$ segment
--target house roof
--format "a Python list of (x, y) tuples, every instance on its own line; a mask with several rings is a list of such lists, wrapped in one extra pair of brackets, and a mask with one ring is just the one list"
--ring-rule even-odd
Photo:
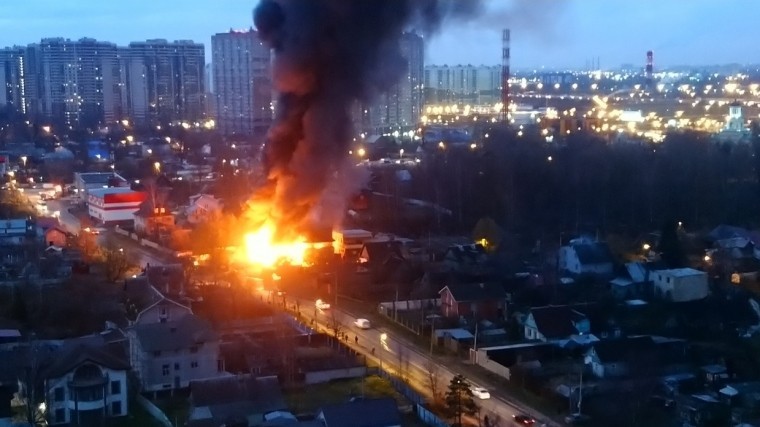
[(449, 291), (456, 302), (461, 302), (484, 301), (502, 299), (506, 298), (506, 293), (501, 285), (494, 283), (451, 283), (443, 288), (438, 294), (442, 293), (447, 290)]
[(164, 323), (138, 324), (133, 326), (135, 332), (143, 350), (147, 352), (175, 350), (185, 349), (200, 344), (218, 339), (216, 334), (212, 329), (209, 323), (193, 314), (189, 314), (176, 321), (172, 321)]
[(49, 378), (58, 378), (88, 362), (114, 370), (130, 370), (130, 365), (127, 360), (126, 349), (124, 345), (116, 343), (112, 344), (94, 345), (83, 342), (74, 342), (65, 345), (53, 354), (52, 363), (44, 370), (44, 375)]
[(401, 425), (401, 417), (395, 400), (391, 398), (384, 398), (382, 399), (360, 399), (346, 403), (323, 406), (320, 412), (326, 427), (388, 427)]
[(570, 306), (565, 305), (563, 306), (548, 306), (532, 308), (530, 312), (533, 318), (537, 328), (542, 335), (548, 339), (562, 338), (566, 338), (579, 332), (573, 324), (587, 317), (583, 314), (575, 310)]
[(690, 268), (676, 268), (678, 269), (658, 270), (655, 271), (659, 274), (674, 277), (686, 277), (706, 275), (707, 274), (703, 271)]
[(651, 337), (647, 336), (640, 336), (627, 338), (603, 340), (593, 344), (593, 349), (601, 362), (604, 363), (616, 362), (633, 358), (635, 358), (639, 355), (653, 352), (656, 346)]
[(580, 243), (572, 245), (572, 247), (575, 251), (581, 264), (594, 264), (611, 263), (613, 259), (610, 249), (606, 243), (595, 242), (591, 243)]
[(149, 284), (158, 290), (168, 295), (175, 295), (180, 294), (185, 280), (184, 267), (179, 264), (169, 264), (171, 265), (151, 266), (145, 268), (145, 275)]
[(714, 242), (716, 241), (735, 238), (740, 237), (749, 238), (749, 231), (743, 228), (724, 224), (721, 224), (712, 230), (708, 235), (708, 239)]
[(59, 226), (59, 222), (57, 218), (51, 217), (41, 217), (36, 219), (36, 225), (40, 228), (44, 230), (46, 230)]
[(467, 244), (465, 245), (455, 245), (449, 246), (446, 252), (448, 257), (449, 253), (456, 262), (461, 263), (477, 264), (483, 261), (486, 255), (484, 247), (479, 244)]
[(630, 262), (625, 264), (625, 268), (628, 275), (633, 283), (643, 283), (647, 281), (648, 273), (646, 266), (642, 263), (638, 262)]
[(120, 181), (125, 181), (122, 177), (116, 174), (112, 173), (92, 172), (86, 173), (79, 173), (78, 175), (81, 180), (86, 184), (107, 184), (112, 179), (117, 179)]
[(212, 418), (216, 425), (233, 424), (237, 422), (246, 422), (253, 415), (285, 410), (286, 406), (276, 377), (266, 377), (258, 378), (246, 375), (247, 376), (232, 376), (191, 382), (191, 400), (194, 414), (203, 414), (202, 418)]
[(401, 251), (402, 242), (395, 240), (388, 240), (384, 241), (368, 241), (364, 243), (364, 250), (366, 250), (369, 257), (369, 262), (375, 264), (375, 263), (382, 264), (393, 258), (403, 259), (403, 255)]

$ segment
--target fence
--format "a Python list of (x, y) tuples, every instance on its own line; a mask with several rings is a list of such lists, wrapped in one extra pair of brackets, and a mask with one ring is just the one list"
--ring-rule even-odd
[(439, 297), (438, 299), (409, 300), (403, 301), (399, 301), (383, 302), (379, 304), (379, 312), (387, 316), (391, 316), (394, 311), (404, 311), (425, 309), (429, 307), (441, 307), (441, 301)]
[(417, 416), (426, 424), (431, 427), (449, 427), (449, 424), (442, 420), (436, 415), (432, 412), (423, 404), (416, 404), (416, 410)]

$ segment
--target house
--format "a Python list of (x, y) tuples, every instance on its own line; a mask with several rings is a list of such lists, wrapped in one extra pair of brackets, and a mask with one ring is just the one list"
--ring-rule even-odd
[(569, 245), (561, 247), (559, 251), (558, 262), (559, 270), (577, 276), (610, 277), (613, 273), (613, 258), (610, 250), (606, 243), (597, 242), (586, 238), (572, 240)]
[(67, 246), (68, 238), (68, 233), (60, 227), (53, 227), (44, 231), (44, 241), (47, 246), (55, 246), (61, 248)]
[(545, 342), (562, 340), (577, 335), (590, 334), (590, 322), (586, 315), (570, 306), (565, 305), (563, 306), (548, 306), (532, 308), (528, 314), (524, 322), (524, 337), (528, 340), (537, 340)]
[(188, 387), (191, 381), (218, 377), (224, 370), (223, 362), (219, 357), (219, 338), (207, 322), (194, 315), (189, 308), (171, 300), (163, 298), (138, 314), (135, 321), (128, 329), (131, 365), (139, 380), (143, 391), (175, 390)]
[(402, 424), (400, 413), (396, 402), (393, 398), (373, 399), (358, 398), (346, 403), (323, 406), (318, 413), (316, 418), (322, 421), (325, 427), (400, 427)]
[(267, 414), (286, 410), (287, 407), (283, 398), (277, 377), (256, 377), (248, 375), (244, 375), (193, 381), (190, 385), (190, 414), (187, 427), (202, 426), (214, 426), (233, 425), (256, 426), (264, 422)]
[(359, 256), (359, 264), (357, 268), (357, 273), (369, 273), (372, 281), (376, 283), (385, 281), (400, 264), (405, 260), (402, 251), (402, 242), (398, 240), (373, 240), (365, 242)]
[(36, 230), (33, 222), (25, 218), (12, 219), (0, 220), (0, 245), (19, 245), (27, 242), (36, 236)]
[(612, 293), (617, 299), (624, 300), (632, 299), (645, 295), (649, 287), (650, 277), (649, 271), (644, 263), (638, 262), (630, 262), (625, 264), (624, 270), (620, 276), (610, 281), (610, 289)]
[(153, 206), (153, 203), (148, 197), (140, 206), (138, 210), (133, 213), (134, 223), (134, 228), (137, 233), (145, 235), (154, 235), (167, 232), (173, 228), (175, 224), (175, 219), (173, 214), (164, 206)]
[(365, 242), (372, 239), (373, 235), (370, 231), (358, 229), (346, 229), (344, 230), (336, 230), (332, 231), (333, 245), (335, 253), (346, 259), (354, 260), (358, 259)]
[(678, 268), (680, 269), (660, 270), (656, 270), (652, 272), (651, 277), (653, 284), (655, 295), (669, 301), (676, 302), (681, 302), (699, 300), (708, 296), (709, 292), (708, 278), (705, 272), (689, 268)]
[(42, 372), (45, 378), (46, 404), (50, 419), (50, 424), (98, 425), (108, 418), (120, 417), (128, 415), (128, 373), (130, 369), (124, 343), (114, 343), (110, 345), (96, 345), (79, 340), (75, 340), (55, 352), (50, 365)]
[(731, 425), (731, 416), (729, 406), (712, 396), (707, 394), (694, 394), (692, 395), (682, 395), (677, 397), (676, 401), (680, 420), (683, 426), (701, 427)]
[(209, 194), (197, 194), (189, 198), (189, 205), (185, 212), (187, 220), (190, 224), (199, 224), (207, 221), (222, 213), (222, 211), (224, 204), (222, 200)]
[(452, 283), (440, 290), (441, 308), (444, 316), (454, 318), (466, 318), (475, 317), (479, 319), (499, 319), (504, 318), (508, 301), (506, 292), (501, 285), (494, 283)]
[(755, 381), (750, 382), (734, 383), (727, 384), (719, 390), (719, 394), (722, 399), (731, 406), (743, 408), (747, 413), (756, 413), (760, 407), (760, 382)]
[(599, 378), (605, 378), (626, 376), (637, 368), (636, 364), (651, 367), (657, 362), (655, 355), (656, 345), (650, 336), (639, 336), (637, 337), (609, 339), (595, 342), (585, 355), (585, 364), (590, 365), (593, 373)]
[(484, 270), (488, 257), (484, 246), (480, 244), (468, 244), (464, 245), (453, 245), (448, 247), (443, 257), (443, 263), (449, 271), (470, 274), (478, 274)]

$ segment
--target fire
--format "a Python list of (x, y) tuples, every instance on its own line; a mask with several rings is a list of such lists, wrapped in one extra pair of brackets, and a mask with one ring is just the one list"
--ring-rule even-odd
[(280, 264), (301, 265), (306, 265), (306, 254), (309, 246), (305, 238), (299, 236), (293, 239), (283, 240), (275, 239), (276, 228), (273, 223), (267, 222), (255, 231), (245, 234), (244, 239), (245, 258), (247, 262), (259, 267), (268, 268), (272, 268)]

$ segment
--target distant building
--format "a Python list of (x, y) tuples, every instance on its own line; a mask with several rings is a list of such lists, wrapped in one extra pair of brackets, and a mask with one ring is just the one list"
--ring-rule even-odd
[(524, 323), (524, 337), (528, 340), (537, 340), (547, 342), (562, 340), (577, 335), (589, 334), (591, 329), (589, 320), (586, 315), (570, 306), (565, 305), (563, 306), (552, 306), (536, 307), (531, 309)]
[(407, 62), (406, 72), (402, 76), (400, 81), (381, 94), (378, 98), (369, 108), (365, 108), (366, 114), (362, 114), (362, 126), (364, 130), (373, 132), (415, 128), (420, 119), (423, 103), (424, 78), (423, 74), (424, 66), (424, 41), (421, 35), (411, 32), (403, 34), (400, 45), (402, 55)]
[(185, 212), (187, 220), (190, 224), (199, 224), (209, 220), (221, 214), (223, 207), (223, 201), (220, 199), (208, 194), (198, 194), (190, 197), (189, 205)]
[(36, 228), (34, 222), (25, 218), (18, 218), (14, 219), (0, 220), (0, 245), (19, 245), (29, 241), (31, 238), (33, 241), (36, 236)]
[(15, 47), (0, 49), (0, 107), (7, 106), (19, 113), (26, 114), (29, 106), (28, 103), (27, 84), (28, 84), (25, 66), (25, 47), (13, 46)]
[(99, 189), (113, 187), (129, 187), (129, 184), (127, 180), (118, 174), (114, 173), (92, 172), (76, 172), (74, 178), (74, 187), (77, 194), (83, 201), (88, 201), (89, 191), (95, 189)]
[(128, 187), (112, 187), (89, 190), (87, 202), (89, 217), (106, 224), (122, 221), (133, 221), (134, 215), (147, 196), (144, 192), (135, 191)]
[(241, 134), (248, 135), (265, 132), (271, 124), (273, 115), (272, 104), (272, 95), (271, 56), (270, 49), (259, 39), (257, 31), (252, 30), (231, 32), (212, 35), (213, 96), (216, 114), (217, 128), (224, 134)]
[(424, 82), (426, 103), (442, 103), (448, 101), (467, 101), (477, 104), (487, 104), (494, 103), (499, 100), (501, 85), (501, 66), (479, 66), (467, 65), (443, 66), (431, 65), (424, 68)]
[(609, 277), (613, 274), (613, 258), (610, 250), (606, 243), (597, 242), (586, 238), (572, 240), (569, 245), (561, 247), (559, 252), (558, 261), (559, 270), (568, 273), (579, 276), (586, 276)]
[(145, 41), (130, 43), (125, 53), (137, 71), (142, 66), (145, 73), (144, 83), (146, 87), (144, 93), (142, 87), (137, 91), (147, 95), (149, 118), (154, 121), (165, 122), (180, 120), (195, 121), (205, 117), (205, 52), (204, 45), (188, 40), (181, 40), (172, 42), (162, 39), (154, 39)]
[(742, 104), (737, 101), (730, 104), (729, 107), (729, 112), (724, 129), (719, 132), (716, 137), (719, 141), (730, 142), (748, 142), (751, 135), (750, 129), (746, 125), (742, 107)]
[(134, 230), (138, 233), (148, 235), (152, 235), (167, 232), (173, 228), (175, 224), (175, 219), (173, 214), (164, 206), (154, 206), (147, 197), (142, 203), (137, 211), (133, 213), (134, 221)]
[(657, 270), (652, 273), (650, 277), (653, 282), (655, 295), (669, 301), (678, 302), (690, 301), (703, 299), (709, 295), (709, 287), (707, 273), (697, 270), (689, 268), (678, 268), (680, 269), (661, 270)]

